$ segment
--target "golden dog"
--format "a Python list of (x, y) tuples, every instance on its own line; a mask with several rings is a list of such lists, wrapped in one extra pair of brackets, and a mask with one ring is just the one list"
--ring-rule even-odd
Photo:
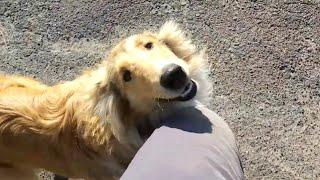
[(118, 179), (122, 174), (138, 149), (143, 143), (145, 138), (142, 132), (147, 132), (150, 127), (144, 124), (151, 124), (153, 128), (157, 126), (159, 116), (167, 114), (177, 107), (194, 105), (198, 101), (203, 102), (209, 98), (210, 87), (208, 82), (206, 60), (180, 29), (172, 22), (167, 22), (157, 33), (147, 32), (132, 36), (120, 42), (110, 53), (107, 59), (95, 68), (86, 72), (74, 80), (49, 87), (29, 78), (4, 75), (0, 76), (0, 179), (34, 179), (34, 169), (41, 168), (69, 177), (92, 179)]

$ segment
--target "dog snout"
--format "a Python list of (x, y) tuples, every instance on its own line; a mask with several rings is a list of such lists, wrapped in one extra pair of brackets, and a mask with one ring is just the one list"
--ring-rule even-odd
[(181, 66), (174, 64), (169, 64), (163, 68), (163, 72), (160, 78), (160, 84), (165, 88), (171, 90), (179, 90), (185, 87), (187, 83), (188, 78), (187, 75)]

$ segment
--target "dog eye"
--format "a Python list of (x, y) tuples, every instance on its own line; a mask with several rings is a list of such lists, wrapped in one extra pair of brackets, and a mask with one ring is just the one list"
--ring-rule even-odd
[(146, 43), (144, 47), (149, 50), (153, 48), (153, 43), (151, 42), (147, 42), (149, 43)]
[(129, 70), (125, 70), (123, 74), (123, 79), (125, 82), (129, 82), (132, 78), (131, 76), (131, 72)]

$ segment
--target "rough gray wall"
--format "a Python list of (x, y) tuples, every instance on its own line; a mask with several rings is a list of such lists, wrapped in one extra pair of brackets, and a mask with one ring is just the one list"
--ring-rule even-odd
[(228, 121), (237, 137), (247, 179), (295, 179), (315, 179), (320, 178), (320, 67), (320, 0), (301, 0), (265, 1), (261, 0), (235, 1), (224, 0), (214, 1), (190, 1), (186, 0), (176, 1), (147, 1), (67, 0), (0, 0), (0, 70), (9, 73), (30, 75), (50, 84), (67, 79), (71, 79), (85, 67), (91, 66), (103, 58), (109, 47), (122, 38), (145, 29), (157, 29), (165, 20), (174, 19), (186, 28), (200, 47), (206, 47), (213, 65), (212, 73), (214, 86), (212, 108)]

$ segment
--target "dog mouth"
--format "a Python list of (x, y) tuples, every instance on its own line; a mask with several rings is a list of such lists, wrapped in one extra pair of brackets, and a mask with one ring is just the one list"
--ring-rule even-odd
[(196, 95), (198, 87), (197, 86), (196, 82), (195, 82), (192, 80), (190, 80), (190, 81), (186, 86), (180, 95), (174, 98), (168, 99), (157, 99), (160, 101), (187, 101), (193, 99)]

